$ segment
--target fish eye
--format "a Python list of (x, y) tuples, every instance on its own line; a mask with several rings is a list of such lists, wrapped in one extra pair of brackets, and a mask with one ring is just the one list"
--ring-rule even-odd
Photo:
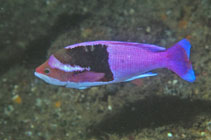
[(44, 71), (45, 74), (49, 74), (50, 73), (50, 69), (49, 68), (45, 68)]

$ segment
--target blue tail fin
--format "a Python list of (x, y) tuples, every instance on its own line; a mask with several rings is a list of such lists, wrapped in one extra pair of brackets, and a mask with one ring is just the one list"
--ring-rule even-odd
[(187, 39), (183, 39), (167, 50), (168, 57), (167, 68), (171, 70), (181, 77), (183, 79), (190, 82), (194, 82), (195, 80), (195, 76), (194, 72), (192, 68), (191, 62), (189, 61), (190, 53), (191, 44), (190, 43)]

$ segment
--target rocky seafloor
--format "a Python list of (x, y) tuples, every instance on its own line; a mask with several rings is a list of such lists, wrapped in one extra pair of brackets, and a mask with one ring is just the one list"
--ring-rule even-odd
[[(33, 1), (21, 0), (17, 1), (11, 0), (2, 0), (0, 6), (0, 62), (1, 66), (0, 71), (0, 140), (7, 140), (125, 140), (211, 140), (211, 134), (211, 32), (211, 0), (205, 0), (198, 1), (188, 0), (184, 1), (180, 0), (162, 0), (158, 1), (146, 0), (120, 0), (116, 1), (102, 0), (86, 0), (78, 1), (74, 0), (70, 1), (66, 0), (39, 0)], [(34, 72), (35, 68), (44, 62), (52, 52), (67, 45), (85, 41), (98, 40), (109, 40), (130, 41), (156, 44), (168, 48), (183, 38), (188, 38), (191, 42), (192, 46), (191, 51), (191, 60), (196, 76), (196, 81), (193, 83), (189, 83), (181, 79), (173, 73), (165, 69), (156, 70), (159, 74), (155, 77), (151, 77), (131, 82), (108, 85), (79, 90), (49, 85), (34, 76)]]

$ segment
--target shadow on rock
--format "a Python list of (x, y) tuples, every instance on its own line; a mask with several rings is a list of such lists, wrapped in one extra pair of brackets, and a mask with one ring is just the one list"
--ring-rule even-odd
[(0, 75), (1, 75), (16, 64), (21, 64), (24, 62), (27, 66), (35, 68), (35, 65), (40, 65), (46, 58), (47, 51), (50, 46), (51, 42), (62, 33), (74, 28), (79, 28), (81, 23), (90, 16), (88, 15), (90, 14), (79, 14), (75, 13), (71, 14), (61, 13), (55, 21), (55, 23), (47, 29), (46, 30), (46, 34), (38, 36), (38, 37), (33, 40), (30, 40), (27, 45), (25, 49), (13, 49), (14, 47), (6, 49), (4, 53), (3, 51), (2, 54), (7, 54), (0, 61), (1, 67), (4, 68), (0, 70)]
[(172, 96), (162, 97), (156, 96), (148, 97), (143, 100), (133, 103), (129, 104), (121, 109), (120, 111), (114, 114), (108, 115), (101, 121), (93, 125), (88, 128), (89, 136), (101, 136), (104, 134), (108, 133), (121, 135), (125, 135), (129, 133), (133, 132), (138, 129), (158, 127), (164, 125), (180, 123), (182, 125), (184, 124), (186, 128), (190, 125), (194, 117), (202, 113), (207, 113), (211, 114), (211, 102), (200, 100), (194, 100), (194, 101), (187, 99), (181, 99), (178, 97)]
[(32, 66), (34, 66), (34, 64), (41, 64), (46, 58), (47, 54), (47, 51), (50, 46), (51, 42), (56, 39), (59, 35), (73, 28), (79, 28), (81, 23), (89, 16), (75, 13), (70, 15), (65, 13), (59, 15), (53, 26), (48, 29), (47, 34), (40, 37), (30, 42), (30, 46), (28, 50), (26, 50), (24, 60), (27, 61), (27, 64), (33, 64)]

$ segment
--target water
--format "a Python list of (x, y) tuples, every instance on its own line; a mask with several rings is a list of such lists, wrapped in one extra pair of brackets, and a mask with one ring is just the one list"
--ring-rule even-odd
[[(197, 1), (193, 1), (189, 0), (183, 1), (174, 0), (170, 1), (131, 0), (103, 1), (92, 0), (84, 1), (53, 0), (43, 1), (39, 0), (35, 1), (29, 1), (23, 0), (15, 1), (9, 0), (5, 1), (1, 0), (0, 11), (1, 18), (0, 23), (0, 62), (1, 66), (0, 71), (0, 139), (5, 140), (51, 139), (60, 140), (97, 140), (101, 139), (118, 140), (123, 139), (127, 140), (154, 139), (182, 139), (186, 140), (203, 139), (210, 139), (211, 135), (210, 126), (211, 116), (210, 71), (211, 67), (210, 60), (211, 53), (210, 40), (211, 33), (210, 29), (211, 23), (211, 4), (209, 0)], [(35, 68), (46, 60), (51, 53), (67, 45), (85, 41), (100, 40), (130, 41), (156, 44), (168, 48), (178, 41), (185, 37), (191, 40), (192, 47), (191, 52), (191, 59), (197, 78), (195, 83), (187, 83), (168, 70), (156, 70), (159, 74), (157, 76), (126, 83), (122, 83), (90, 88), (85, 90), (70, 89), (49, 85), (38, 79), (33, 74)]]

